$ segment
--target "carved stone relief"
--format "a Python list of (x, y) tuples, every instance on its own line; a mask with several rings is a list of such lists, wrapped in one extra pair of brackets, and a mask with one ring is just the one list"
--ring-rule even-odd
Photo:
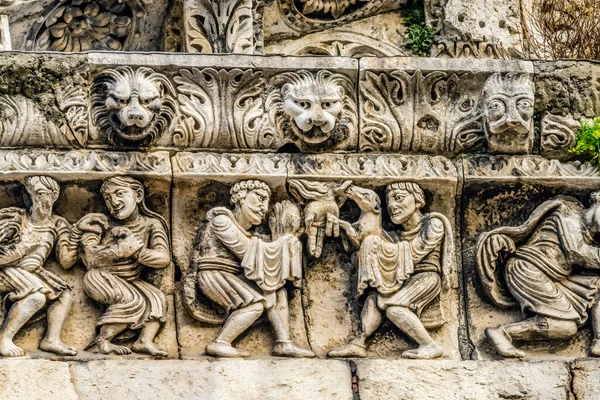
[(586, 266), (596, 267), (592, 257), (599, 247), (594, 238), (596, 197), (590, 195), (598, 186), (598, 169), (590, 164), (566, 163), (537, 156), (478, 156), (463, 160), (465, 175), (463, 194), (462, 225), (463, 271), (466, 281), (467, 315), (472, 348), (469, 356), (479, 360), (498, 357), (580, 357), (596, 353), (590, 330), (594, 323), (583, 325), (589, 314), (596, 289), (597, 274)]
[(183, 12), (185, 39), (185, 51), (196, 53), (224, 53), (253, 54), (255, 49), (253, 21), (254, 17), (252, 8), (253, 2), (249, 0), (229, 0), (214, 2), (207, 0), (185, 0), (183, 4)]
[(163, 75), (145, 67), (134, 69), (128, 66), (121, 66), (111, 69), (106, 69), (97, 74), (91, 87), (92, 118), (100, 130), (100, 134), (106, 136), (105, 140), (112, 145), (119, 145), (129, 147), (143, 146), (156, 143), (170, 143), (170, 131), (177, 113), (177, 105), (175, 101), (175, 91), (170, 81)]
[[(397, 225), (405, 214), (418, 221), (417, 203), (427, 207), (427, 212), (438, 211), (445, 216), (440, 218), (449, 223), (453, 214), (456, 170), (448, 160), (441, 157), (316, 155), (312, 156), (297, 155), (292, 158), (292, 169), (287, 185), (303, 199), (305, 217), (318, 222), (320, 214), (325, 214), (322, 226), (317, 225), (316, 240), (318, 252), (310, 253), (311, 235), (306, 221), (308, 254), (303, 302), (307, 320), (307, 332), (311, 348), (320, 356), (341, 357), (377, 357), (393, 353), (395, 357), (433, 358), (437, 357), (454, 358), (458, 356), (458, 320), (456, 266), (454, 256), (448, 255), (446, 260), (452, 267), (447, 276), (450, 286), (436, 293), (426, 290), (432, 297), (425, 301), (422, 309), (411, 309), (414, 325), (399, 324), (391, 312), (386, 313), (387, 305), (376, 301), (378, 290), (401, 293), (410, 287), (409, 280), (418, 277), (405, 268), (419, 263), (406, 255), (411, 235), (428, 224), (424, 219), (421, 226), (411, 233)], [(413, 195), (403, 191), (405, 187), (415, 188), (415, 193), (424, 194), (423, 203), (415, 202), (410, 210), (396, 204), (386, 194), (386, 189), (406, 196), (409, 203)], [(442, 231), (449, 235), (445, 245), (452, 246), (454, 231), (450, 222)], [(325, 192), (325, 188), (330, 189), (330, 197), (310, 196), (315, 192)], [(425, 346), (416, 350), (411, 337)], [(437, 279), (441, 282), (442, 274), (441, 269)]]
[(268, 70), (238, 69), (194, 68), (180, 70), (174, 78), (177, 87), (181, 116), (173, 136), (173, 145), (183, 147), (234, 149), (277, 149), (290, 142), (302, 151), (321, 151), (354, 149), (357, 139), (357, 112), (353, 80), (347, 74), (325, 70), (316, 71), (308, 70), (274, 73)]
[(0, 15), (0, 51), (6, 51), (12, 49), (11, 42), (8, 17), (7, 15)]
[(46, 8), (43, 13), (42, 22), (36, 22), (29, 31), (26, 45), (29, 50), (46, 50), (70, 52), (76, 52), (90, 50), (133, 50), (139, 45), (140, 29), (140, 19), (144, 17), (145, 11), (140, 1), (136, 0), (124, 2), (113, 0), (104, 1), (84, 0), (63, 0)]
[[(454, 154), (487, 149), (491, 152), (508, 153), (528, 153), (532, 151), (533, 137), (533, 86), (527, 73), (482, 72), (487, 69), (485, 62), (481, 62), (480, 67), (470, 73), (466, 63), (456, 62), (450, 70), (447, 65), (443, 71), (433, 68), (435, 62), (406, 66), (400, 69), (387, 62), (368, 58), (362, 60), (361, 77), (359, 88), (362, 115), (361, 126), (360, 149), (364, 151), (403, 151), (421, 153)], [(523, 64), (518, 67), (526, 71), (532, 65)]]
[[(0, 291), (8, 313), (2, 313), (0, 354), (5, 357), (21, 356), (25, 352), (40, 357), (48, 357), (47, 351), (62, 356), (90, 357), (89, 351), (122, 355), (134, 351), (160, 357), (177, 355), (172, 298), (173, 273), (169, 248), (169, 236), (163, 215), (169, 215), (170, 167), (168, 153), (117, 153), (76, 151), (68, 152), (22, 150), (0, 152), (0, 159), (3, 225), (1, 243), (3, 250)], [(128, 173), (139, 178), (115, 176)], [(145, 266), (154, 268), (167, 267), (150, 272)]]

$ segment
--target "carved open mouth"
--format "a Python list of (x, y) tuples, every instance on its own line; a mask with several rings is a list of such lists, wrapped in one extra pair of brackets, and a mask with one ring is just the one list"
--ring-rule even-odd
[(145, 138), (150, 134), (150, 130), (146, 127), (130, 126), (126, 126), (122, 125), (115, 129), (117, 135), (123, 139), (131, 141), (139, 141)]
[(319, 144), (324, 142), (328, 140), (330, 136), (329, 133), (325, 133), (320, 127), (314, 126), (310, 131), (302, 133), (302, 137), (304, 142), (311, 144)]

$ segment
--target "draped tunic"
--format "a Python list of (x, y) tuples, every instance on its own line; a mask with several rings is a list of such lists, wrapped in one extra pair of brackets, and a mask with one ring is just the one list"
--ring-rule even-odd
[[(145, 267), (164, 268), (170, 264), (171, 256), (167, 232), (160, 221), (151, 217), (141, 215), (133, 221), (123, 224), (111, 223), (111, 228), (103, 236), (92, 232), (84, 233), (81, 240), (83, 250), (82, 259), (88, 270), (84, 276), (83, 287), (86, 294), (95, 301), (108, 307), (97, 323), (98, 327), (105, 324), (126, 324), (131, 329), (141, 328), (144, 323), (152, 321), (166, 322), (167, 312), (167, 298), (157, 287), (141, 279), (141, 274)], [(145, 241), (145, 247), (135, 256), (122, 258), (118, 254), (118, 243), (111, 234), (112, 228), (126, 227)]]
[(298, 286), (302, 276), (302, 245), (295, 236), (290, 234), (284, 235), (272, 242), (267, 242), (257, 237), (253, 237), (251, 233), (241, 227), (230, 210), (218, 206), (207, 213), (206, 220), (198, 232), (190, 266), (197, 274), (197, 284), (201, 291), (212, 301), (229, 311), (260, 302), (269, 307), (273, 305), (272, 296), (266, 296), (283, 287), (287, 281), (292, 281)]
[(57, 249), (62, 246), (64, 241), (68, 241), (69, 231), (68, 223), (63, 219), (57, 216), (51, 216), (50, 224), (42, 225), (33, 224), (23, 210), (18, 209), (6, 210), (2, 212), (12, 212), (11, 222), (15, 222), (13, 236), (0, 245), (0, 292), (5, 293), (9, 301), (18, 301), (35, 292), (39, 292), (45, 295), (48, 300), (55, 300), (61, 293), (69, 288), (68, 284), (55, 274), (44, 268), (44, 263), (57, 242)]

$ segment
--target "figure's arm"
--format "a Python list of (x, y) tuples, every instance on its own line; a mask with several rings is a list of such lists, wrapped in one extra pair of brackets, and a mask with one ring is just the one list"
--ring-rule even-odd
[(600, 269), (600, 247), (594, 245), (590, 245), (584, 242), (582, 238), (576, 247), (575, 251), (572, 251), (570, 255), (572, 262), (587, 268), (590, 269)]
[(71, 268), (77, 261), (79, 257), (78, 248), (83, 233), (80, 229), (73, 227), (62, 217), (57, 217), (56, 226), (58, 233), (57, 242), (55, 248), (56, 257), (61, 266), (65, 269)]
[(32, 252), (37, 247), (27, 244), (22, 241), (17, 243), (4, 246), (0, 246), (0, 268), (6, 267), (10, 266)]
[(217, 215), (211, 222), (211, 229), (215, 236), (230, 250), (241, 260), (244, 256), (250, 244), (250, 240), (233, 222), (228, 216), (222, 215)]
[(420, 234), (413, 238), (410, 242), (411, 255), (414, 263), (418, 263), (439, 245), (443, 239), (444, 235), (444, 223), (437, 218), (430, 218), (425, 224)]
[(84, 232), (81, 239), (82, 259), (88, 268), (101, 268), (116, 261), (120, 258), (119, 253), (118, 245), (116, 244), (101, 245), (101, 235), (94, 232)]
[(348, 222), (340, 219), (336, 216), (328, 212), (327, 216), (326, 231), (326, 235), (335, 237), (339, 236), (340, 228), (346, 233), (347, 237), (352, 245), (356, 247), (360, 247), (360, 236), (354, 227)]
[(171, 255), (168, 242), (168, 235), (160, 223), (156, 223), (152, 228), (149, 239), (149, 247), (145, 247), (138, 253), (137, 258), (138, 261), (145, 266), (158, 269), (168, 267), (171, 262)]

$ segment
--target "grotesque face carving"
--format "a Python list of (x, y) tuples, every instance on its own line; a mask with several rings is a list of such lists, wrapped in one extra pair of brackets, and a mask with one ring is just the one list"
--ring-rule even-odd
[(171, 127), (176, 111), (176, 104), (173, 97), (174, 90), (170, 82), (163, 76), (147, 68), (140, 68), (135, 71), (126, 65), (110, 70), (104, 71), (97, 76), (92, 88), (93, 116), (95, 121), (106, 134), (109, 142), (116, 145), (146, 145), (155, 141), (161, 133)]
[(270, 93), (267, 99), (267, 107), (270, 111), (273, 122), (283, 136), (288, 137), (302, 150), (311, 150), (332, 148), (348, 138), (351, 130), (356, 126), (356, 106), (353, 99), (348, 95), (352, 89), (352, 84), (349, 78), (340, 74), (334, 74), (328, 71), (320, 71), (315, 74), (307, 71), (294, 72), (281, 74), (277, 79), (282, 84), (280, 89), (276, 89)]
[(534, 95), (533, 85), (525, 74), (508, 74), (504, 77), (500, 74), (494, 74), (486, 81), (483, 91), (483, 110), (485, 122), (485, 132), (490, 151), (506, 153), (527, 153), (531, 148), (533, 136), (532, 131), (532, 123)]

